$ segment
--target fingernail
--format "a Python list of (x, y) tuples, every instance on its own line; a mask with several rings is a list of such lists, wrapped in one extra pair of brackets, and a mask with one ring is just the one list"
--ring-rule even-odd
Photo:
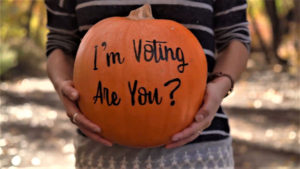
[(77, 93), (76, 92), (72, 92), (72, 97), (75, 99), (77, 97)]
[(103, 145), (109, 146), (107, 147), (112, 147), (112, 144), (106, 143)]
[(99, 128), (94, 128), (94, 131), (98, 133), (102, 132), (101, 131), (101, 129)]
[(169, 145), (165, 146), (166, 149), (170, 149), (174, 148), (174, 145)]
[(204, 119), (204, 117), (201, 113), (201, 115), (197, 115), (195, 119), (197, 122), (202, 121), (200, 120)]
[(172, 138), (172, 141), (178, 141), (180, 137), (178, 136), (176, 136)]

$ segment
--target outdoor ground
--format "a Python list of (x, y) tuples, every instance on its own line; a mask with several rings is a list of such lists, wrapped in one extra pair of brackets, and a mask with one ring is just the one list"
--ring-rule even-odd
[[(300, 169), (300, 109), (299, 98), (300, 92), (299, 77), (265, 70), (266, 71), (249, 72), (244, 74), (241, 81), (235, 85), (235, 92), (224, 101), (224, 107), (230, 118), (231, 131), (234, 139), (233, 141), (236, 169)], [(69, 121), (64, 112), (63, 107), (58, 98), (49, 80), (43, 75), (38, 78), (29, 77), (8, 81), (0, 82), (0, 121), (1, 125), (0, 144), (0, 168), (19, 168), (72, 169), (74, 164), (74, 149), (72, 143), (72, 139), (75, 134), (75, 128)]]

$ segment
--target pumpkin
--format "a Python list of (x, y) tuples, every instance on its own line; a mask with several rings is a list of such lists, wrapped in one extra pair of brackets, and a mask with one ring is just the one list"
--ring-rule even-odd
[(155, 147), (169, 143), (173, 135), (187, 127), (192, 122), (196, 113), (202, 103), (206, 86), (207, 66), (205, 55), (199, 42), (189, 30), (182, 25), (174, 21), (162, 19), (156, 19), (152, 17), (150, 4), (144, 6), (131, 12), (128, 17), (113, 17), (102, 20), (91, 27), (82, 40), (78, 49), (74, 66), (74, 85), (80, 94), (78, 104), (80, 109), (86, 117), (101, 128), (101, 136), (115, 143), (131, 147)]

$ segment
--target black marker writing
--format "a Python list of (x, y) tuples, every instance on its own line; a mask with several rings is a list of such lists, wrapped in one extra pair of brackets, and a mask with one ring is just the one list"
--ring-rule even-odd
[(145, 87), (141, 87), (137, 88), (138, 84), (138, 82), (139, 81), (135, 80), (132, 87), (132, 85), (131, 82), (128, 82), (129, 91), (131, 96), (131, 105), (134, 106), (136, 101), (136, 96), (138, 99), (138, 104), (143, 105), (144, 105), (147, 103), (152, 104), (154, 103), (158, 105), (161, 104), (162, 100), (162, 97), (159, 97), (158, 93), (158, 89), (156, 88), (155, 87), (154, 92), (148, 91), (147, 90)]
[(175, 105), (175, 100), (172, 98), (174, 98), (174, 94), (177, 89), (181, 86), (181, 80), (178, 78), (174, 78), (174, 79), (167, 81), (164, 85), (165, 87), (171, 84), (172, 83), (177, 83), (177, 84), (171, 91), (169, 95), (169, 98), (170, 96), (171, 101), (170, 105), (173, 106)]
[(135, 40), (133, 40), (133, 46), (136, 60), (141, 63), (141, 58), (142, 58), (147, 62), (149, 62), (153, 60), (157, 63), (161, 62), (162, 61), (166, 61), (170, 60), (177, 61), (180, 63), (177, 68), (177, 69), (180, 73), (184, 73), (184, 68), (189, 64), (185, 62), (185, 60), (184, 53), (180, 47), (177, 47), (174, 52), (174, 50), (166, 45), (168, 43), (164, 41), (159, 41), (155, 40), (151, 41), (145, 41), (143, 45), (143, 43), (141, 39), (140, 38), (137, 45)]
[(124, 63), (125, 58), (122, 58), (122, 60), (119, 52), (109, 52), (111, 53), (107, 53), (106, 56), (107, 62), (107, 66), (110, 67), (111, 63), (112, 60), (112, 64), (116, 64), (116, 59), (120, 65), (121, 64)]
[(121, 99), (117, 97), (119, 96), (117, 94), (114, 90), (111, 94), (108, 88), (102, 86), (101, 80), (100, 82), (99, 80), (96, 94), (93, 98), (94, 102), (95, 105), (97, 103), (98, 99), (100, 99), (100, 103), (103, 104), (104, 104), (105, 101), (108, 106), (115, 105), (115, 106), (120, 104)]
[(96, 44), (95, 46), (94, 49), (95, 47), (94, 58), (94, 69), (92, 70), (98, 70), (97, 65), (97, 50), (98, 46)]

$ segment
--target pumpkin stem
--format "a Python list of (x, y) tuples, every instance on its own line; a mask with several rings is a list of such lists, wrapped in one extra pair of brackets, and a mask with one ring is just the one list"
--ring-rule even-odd
[(151, 7), (150, 4), (146, 3), (148, 4), (145, 4), (141, 7), (131, 11), (128, 17), (130, 19), (136, 20), (149, 19), (154, 19), (152, 13)]

